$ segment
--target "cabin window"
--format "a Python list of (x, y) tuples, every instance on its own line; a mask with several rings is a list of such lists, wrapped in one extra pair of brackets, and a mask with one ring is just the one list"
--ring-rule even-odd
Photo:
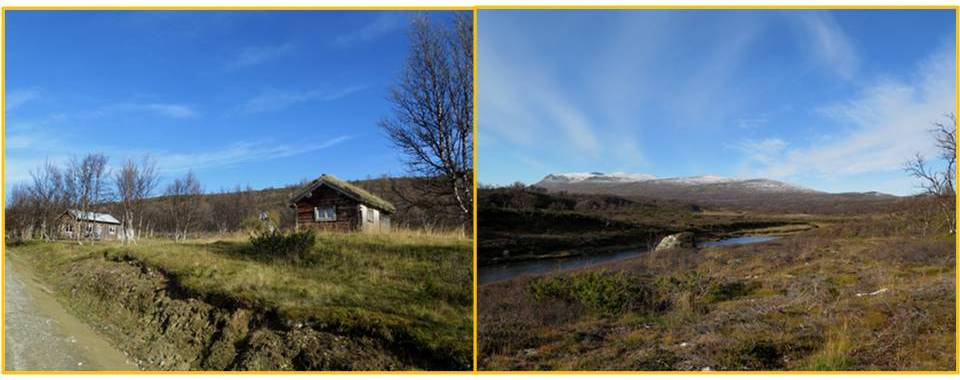
[(116, 227), (112, 226), (110, 227), (109, 228), (109, 233), (112, 234), (116, 234)]
[(379, 211), (375, 209), (366, 208), (366, 220), (369, 222), (375, 222), (378, 216)]
[(72, 232), (73, 230), (73, 226), (70, 224), (65, 224), (64, 227), (65, 232)]
[(85, 229), (87, 233), (92, 233), (93, 231), (93, 225), (87, 224), (89, 225), (86, 225)]
[(315, 221), (336, 221), (336, 209), (334, 205), (329, 207), (314, 207), (314, 217)]

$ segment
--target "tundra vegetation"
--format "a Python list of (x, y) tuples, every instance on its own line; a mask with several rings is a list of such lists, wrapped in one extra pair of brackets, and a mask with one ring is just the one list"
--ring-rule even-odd
[(539, 276), (523, 276), (478, 287), (479, 367), (488, 370), (956, 370), (956, 325), (955, 196), (951, 162), (955, 157), (955, 124), (938, 125), (937, 136), (943, 151), (944, 162), (929, 164), (919, 156), (905, 167), (921, 184), (921, 194), (906, 197), (846, 196), (847, 203), (812, 195), (763, 199), (764, 204), (749, 203), (750, 196), (738, 201), (746, 207), (686, 200), (556, 192), (520, 185), (480, 189), (478, 196), (479, 273), (488, 264), (569, 255), (592, 255), (608, 250), (649, 250), (664, 236), (683, 231), (693, 232), (701, 241), (736, 235), (776, 235), (780, 239), (752, 245), (653, 250), (629, 259)]

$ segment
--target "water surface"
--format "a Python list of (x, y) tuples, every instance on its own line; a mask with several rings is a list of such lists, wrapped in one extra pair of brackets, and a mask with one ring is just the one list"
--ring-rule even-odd
[[(541, 275), (557, 271), (588, 267), (610, 262), (636, 257), (647, 252), (642, 250), (633, 250), (612, 253), (526, 261), (505, 263), (479, 267), (478, 274), (478, 281), (480, 285), (512, 279), (524, 275)], [(705, 242), (697, 245), (702, 248), (760, 243), (777, 239), (779, 237), (769, 236), (742, 236), (717, 241)]]
[(750, 244), (759, 243), (771, 241), (780, 238), (775, 236), (739, 236), (741, 237), (736, 237), (714, 241), (703, 242), (697, 245), (702, 248)]

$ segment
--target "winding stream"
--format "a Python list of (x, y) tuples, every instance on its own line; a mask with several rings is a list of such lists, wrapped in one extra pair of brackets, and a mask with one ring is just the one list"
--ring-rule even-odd
[[(508, 280), (523, 275), (540, 275), (562, 270), (582, 268), (635, 257), (650, 251), (633, 250), (604, 254), (577, 256), (529, 261), (511, 262), (479, 267), (478, 274), (479, 285)], [(741, 236), (721, 240), (699, 243), (698, 247), (702, 248), (751, 244), (766, 242), (777, 239), (777, 236)]]

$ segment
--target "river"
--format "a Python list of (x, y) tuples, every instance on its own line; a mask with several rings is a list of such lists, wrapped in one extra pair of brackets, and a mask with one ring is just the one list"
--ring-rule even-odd
[[(478, 281), (480, 285), (507, 280), (524, 275), (540, 275), (556, 271), (583, 268), (626, 259), (638, 256), (649, 251), (633, 250), (635, 251), (624, 251), (606, 254), (587, 255), (548, 259), (504, 263), (480, 267), (478, 271)], [(715, 241), (705, 242), (697, 245), (702, 248), (760, 243), (769, 241), (779, 238), (774, 236), (742, 236)]]
[(81, 321), (69, 314), (54, 298), (51, 291), (35, 278), (29, 268), (18, 261), (6, 258), (4, 266), (5, 295), (4, 323), (5, 345), (5, 369), (17, 371), (32, 370), (138, 370), (137, 366), (121, 352), (112, 347), (110, 343)]

